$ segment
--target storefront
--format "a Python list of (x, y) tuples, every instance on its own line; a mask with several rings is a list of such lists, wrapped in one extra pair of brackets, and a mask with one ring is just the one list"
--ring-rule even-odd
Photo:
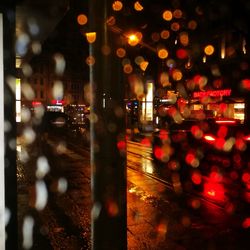
[(139, 126), (140, 130), (145, 131), (153, 131), (154, 123), (153, 125), (154, 117), (154, 106), (153, 102), (154, 90), (154, 85), (153, 81), (147, 81), (145, 85), (146, 90), (146, 94), (142, 99), (140, 103), (140, 112), (139, 110), (140, 121)]
[(64, 108), (65, 102), (64, 100), (52, 100), (50, 105), (47, 105), (46, 110), (47, 108), (47, 111), (62, 112), (64, 112)]
[(202, 112), (205, 119), (223, 119), (234, 120), (244, 124), (245, 116), (245, 102), (244, 98), (233, 97), (231, 89), (223, 89), (221, 90), (216, 90), (206, 91), (194, 92), (190, 101), (189, 107), (190, 109), (190, 118), (199, 118)]

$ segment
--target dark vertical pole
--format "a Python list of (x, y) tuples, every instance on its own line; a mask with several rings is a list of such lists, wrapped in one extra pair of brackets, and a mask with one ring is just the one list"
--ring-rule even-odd
[(250, 94), (248, 93), (244, 93), (245, 103), (245, 117), (244, 124), (246, 128), (249, 128), (250, 126)]
[(90, 69), (90, 80), (92, 88), (93, 98), (91, 106), (91, 131), (92, 135), (91, 148), (92, 182), (93, 205), (92, 214), (92, 249), (127, 249), (126, 220), (126, 161), (125, 138), (125, 126), (124, 97), (123, 75), (121, 69), (121, 64), (115, 54), (115, 42), (117, 38), (108, 29), (106, 21), (112, 14), (112, 6), (113, 0), (89, 0), (90, 31), (96, 32), (96, 39), (94, 43), (90, 44), (90, 55), (94, 57), (95, 62)]
[(5, 249), (17, 249), (17, 191), (16, 168), (16, 149), (10, 146), (11, 142), (15, 141), (16, 137), (15, 105), (15, 94), (11, 91), (7, 82), (9, 77), (15, 77), (15, 52), (14, 48), (15, 28), (15, 8), (14, 1), (9, 1), (3, 1), (3, 5), (0, 5), (0, 11), (3, 15), (3, 45), (4, 51), (3, 55), (4, 71), (4, 120), (9, 124), (11, 124), (10, 129), (6, 131), (4, 135), (5, 139), (5, 184), (5, 206), (8, 210), (10, 214), (10, 218), (6, 227), (6, 240)]

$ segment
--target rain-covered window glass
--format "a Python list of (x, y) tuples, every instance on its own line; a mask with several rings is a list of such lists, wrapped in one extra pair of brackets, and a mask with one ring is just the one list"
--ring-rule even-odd
[[(16, 138), (6, 142), (10, 148), (16, 148), (17, 212), (18, 249), (169, 249), (250, 249), (250, 126), (250, 68), (249, 45), (250, 41), (248, 15), (250, 8), (248, 1), (218, 1), (160, 0), (150, 1), (142, 0), (114, 1), (40, 0), (34, 1), (24, 0), (17, 3), (15, 13), (15, 75), (7, 75), (6, 80), (14, 95), (17, 133)], [(6, 214), (12, 217), (11, 208), (6, 208)], [(12, 125), (5, 122), (5, 130)]]

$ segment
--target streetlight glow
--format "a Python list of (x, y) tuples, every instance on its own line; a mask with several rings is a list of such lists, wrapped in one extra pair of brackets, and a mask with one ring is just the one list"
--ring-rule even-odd
[(90, 33), (86, 33), (86, 37), (88, 42), (90, 43), (94, 43), (96, 39), (96, 32), (88, 32)]
[(142, 35), (140, 32), (136, 32), (138, 33), (128, 35), (127, 38), (128, 36), (128, 44), (131, 46), (135, 46), (140, 42)]

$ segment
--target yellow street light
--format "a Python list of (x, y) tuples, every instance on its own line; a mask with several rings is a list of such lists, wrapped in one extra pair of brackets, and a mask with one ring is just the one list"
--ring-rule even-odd
[(128, 40), (128, 44), (132, 46), (136, 46), (140, 41), (141, 40), (141, 36), (142, 36), (140, 32), (136, 32), (138, 33), (131, 34), (127, 36)]
[(96, 39), (96, 32), (88, 32), (87, 34), (86, 32), (86, 37), (88, 42), (90, 43), (94, 43)]

